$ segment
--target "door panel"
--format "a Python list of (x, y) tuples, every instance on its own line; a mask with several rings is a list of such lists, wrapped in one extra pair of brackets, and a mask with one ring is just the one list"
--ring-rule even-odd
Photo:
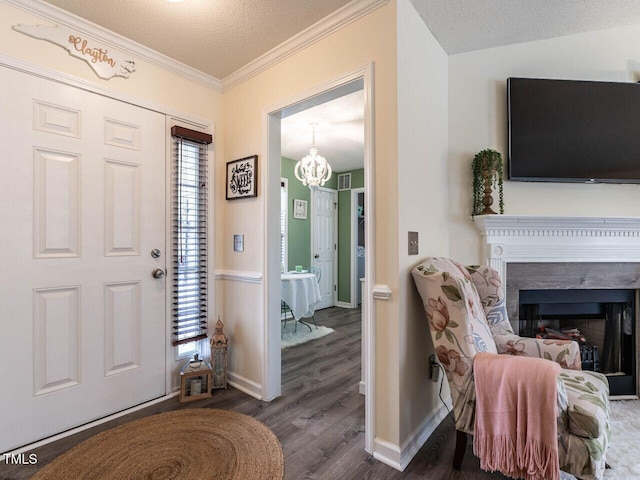
[(33, 347), (34, 357), (34, 396), (41, 395), (73, 386), (80, 382), (79, 346), (80, 334), (80, 291), (79, 287), (40, 289), (34, 291), (34, 343)]
[(140, 307), (140, 282), (120, 282), (122, 283), (105, 284), (104, 288), (105, 308), (105, 376), (112, 375), (140, 367), (141, 359), (141, 344), (140, 340), (142, 321)]
[(336, 192), (326, 189), (319, 189), (312, 192), (313, 212), (313, 243), (312, 247), (313, 265), (321, 270), (320, 288), (322, 296), (321, 302), (316, 305), (316, 309), (328, 308), (335, 305), (336, 286), (335, 281), (335, 270), (337, 250), (336, 214), (337, 198)]
[[(0, 67), (0, 130), (3, 136), (0, 148), (0, 217), (3, 221), (0, 248), (5, 257), (0, 278), (0, 383), (5, 386), (0, 393), (0, 448), (3, 452), (164, 395), (165, 391), (165, 280), (151, 278), (153, 268), (165, 268), (165, 123), (163, 115), (51, 81)], [(150, 251), (156, 247), (164, 253), (160, 259), (151, 258)]]
[(37, 258), (49, 258), (78, 257), (80, 253), (79, 249), (80, 243), (79, 215), (80, 211), (80, 179), (79, 175), (80, 157), (76, 154), (57, 152), (40, 148), (34, 148), (34, 251)]
[(141, 169), (139, 165), (109, 160), (105, 160), (105, 256), (140, 255), (141, 222), (140, 221)]

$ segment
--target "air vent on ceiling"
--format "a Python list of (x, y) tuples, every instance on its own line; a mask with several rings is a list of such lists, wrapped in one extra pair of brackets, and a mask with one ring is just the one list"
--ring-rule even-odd
[(351, 173), (345, 173), (343, 174), (339, 174), (338, 177), (338, 190), (350, 190), (351, 188)]

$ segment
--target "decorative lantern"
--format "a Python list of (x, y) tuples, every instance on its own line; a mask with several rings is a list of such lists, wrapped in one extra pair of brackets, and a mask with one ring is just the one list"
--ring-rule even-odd
[(215, 335), (210, 339), (211, 355), (211, 360), (213, 372), (212, 388), (214, 389), (227, 388), (227, 379), (226, 375), (227, 367), (227, 355), (228, 339), (224, 334), (223, 330), (224, 326), (219, 317), (218, 318), (215, 329)]

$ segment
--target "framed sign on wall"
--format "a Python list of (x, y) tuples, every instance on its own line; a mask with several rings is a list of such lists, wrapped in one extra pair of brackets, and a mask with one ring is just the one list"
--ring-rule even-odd
[(258, 156), (255, 155), (228, 162), (226, 165), (226, 200), (232, 200), (257, 196), (257, 173), (258, 163), (257, 165)]
[(307, 201), (300, 199), (294, 199), (294, 203), (293, 218), (296, 219), (307, 219)]

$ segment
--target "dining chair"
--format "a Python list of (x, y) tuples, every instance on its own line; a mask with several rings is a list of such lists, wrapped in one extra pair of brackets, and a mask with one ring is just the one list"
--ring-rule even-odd
[(288, 315), (290, 315), (292, 319), (294, 319), (294, 333), (297, 332), (297, 323), (294, 318), (290, 307), (284, 300), (281, 300), (281, 323), (283, 320), (284, 326), (283, 324), (283, 329), (286, 329), (287, 319), (288, 321)]
[(320, 282), (321, 276), (321, 271), (320, 267), (312, 266), (310, 267), (309, 268), (309, 272), (315, 275), (317, 279), (318, 282)]

